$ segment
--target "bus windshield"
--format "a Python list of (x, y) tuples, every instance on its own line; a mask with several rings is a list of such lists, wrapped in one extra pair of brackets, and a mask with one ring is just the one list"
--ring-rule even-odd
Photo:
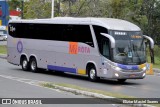
[(144, 39), (141, 32), (123, 32), (116, 31), (112, 32), (112, 33), (115, 39), (116, 43), (115, 49), (113, 51), (113, 61), (117, 62), (118, 63), (130, 65), (133, 65), (145, 63), (146, 61), (145, 46)]

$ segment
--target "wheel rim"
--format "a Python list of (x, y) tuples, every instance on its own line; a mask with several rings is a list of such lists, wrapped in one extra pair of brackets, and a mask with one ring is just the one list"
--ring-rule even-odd
[(26, 69), (27, 67), (27, 63), (29, 63), (25, 60), (24, 59), (22, 66), (23, 64), (23, 68)]
[(91, 79), (95, 79), (96, 72), (95, 69), (91, 69), (90, 72), (90, 77)]
[(36, 63), (37, 62), (33, 61), (31, 63), (31, 68), (34, 72), (36, 69)]

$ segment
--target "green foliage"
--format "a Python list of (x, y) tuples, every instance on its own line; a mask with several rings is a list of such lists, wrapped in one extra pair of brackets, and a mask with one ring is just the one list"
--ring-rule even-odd
[(0, 45), (0, 54), (7, 54), (7, 52), (6, 45)]
[[(153, 64), (153, 68), (159, 68), (160, 70), (160, 46), (156, 45), (155, 44), (154, 50), (155, 60), (155, 64)], [(151, 63), (150, 55), (149, 50), (147, 47), (147, 62)]]
[(51, 16), (51, 3), (50, 2), (46, 2), (43, 0), (31, 0), (28, 2), (24, 2), (24, 18), (27, 19), (34, 18), (32, 19), (39, 18), (50, 18)]
[(20, 7), (21, 1), (19, 0), (11, 0), (9, 1), (8, 2), (9, 6), (9, 10), (16, 10), (16, 8), (21, 7), (21, 5)]

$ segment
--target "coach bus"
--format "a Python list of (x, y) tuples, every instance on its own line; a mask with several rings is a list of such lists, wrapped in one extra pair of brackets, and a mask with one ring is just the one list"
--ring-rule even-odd
[(154, 48), (154, 42), (150, 37), (143, 35), (141, 29), (137, 26), (127, 21), (118, 19), (106, 18), (74, 18), (70, 17), (66, 18), (59, 17), (51, 19), (42, 19), (26, 20), (10, 21), (8, 27), (9, 25), (9, 33), (7, 41), (8, 50), (8, 54), (7, 58), (8, 62), (16, 65), (20, 65), (24, 71), (31, 70), (32, 72), (36, 72), (40, 69), (54, 70), (55, 71), (72, 73), (80, 75), (87, 75), (91, 81), (95, 81), (100, 78), (116, 79), (121, 82), (123, 82), (127, 79), (143, 79), (146, 74), (146, 50), (145, 41), (148, 40), (150, 44), (151, 48)]

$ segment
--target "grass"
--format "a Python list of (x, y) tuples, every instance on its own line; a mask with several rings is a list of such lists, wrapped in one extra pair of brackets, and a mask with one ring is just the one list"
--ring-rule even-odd
[[(53, 89), (56, 89), (55, 85), (69, 88), (76, 89), (78, 90), (91, 92), (100, 94), (113, 97), (120, 98), (136, 98), (132, 96), (129, 96), (122, 94), (114, 92), (115, 93), (100, 90), (86, 88), (74, 85), (71, 84), (59, 83), (54, 84), (56, 83), (40, 83), (41, 86)], [(77, 93), (72, 92), (75, 94)]]
[[(153, 64), (153, 68), (159, 68), (160, 70), (160, 46), (155, 45), (154, 50), (154, 55), (155, 59), (154, 57), (155, 61), (155, 64)], [(149, 50), (147, 53), (147, 59), (150, 64), (151, 60), (150, 62)]]
[(0, 54), (7, 54), (7, 50), (6, 45), (0, 45)]
[[(129, 96), (122, 94), (114, 92), (115, 93), (111, 92), (110, 92), (99, 90), (86, 88), (74, 85), (61, 83), (56, 83), (58, 84), (52, 83), (40, 83), (39, 85), (43, 87), (46, 87), (52, 89), (57, 89), (55, 85), (69, 88), (76, 89), (78, 90), (91, 92), (104, 95), (117, 98), (135, 98), (136, 100), (136, 97), (130, 96)], [(148, 104), (156, 107), (160, 107), (160, 104)], [(77, 93), (71, 92), (75, 94)]]

